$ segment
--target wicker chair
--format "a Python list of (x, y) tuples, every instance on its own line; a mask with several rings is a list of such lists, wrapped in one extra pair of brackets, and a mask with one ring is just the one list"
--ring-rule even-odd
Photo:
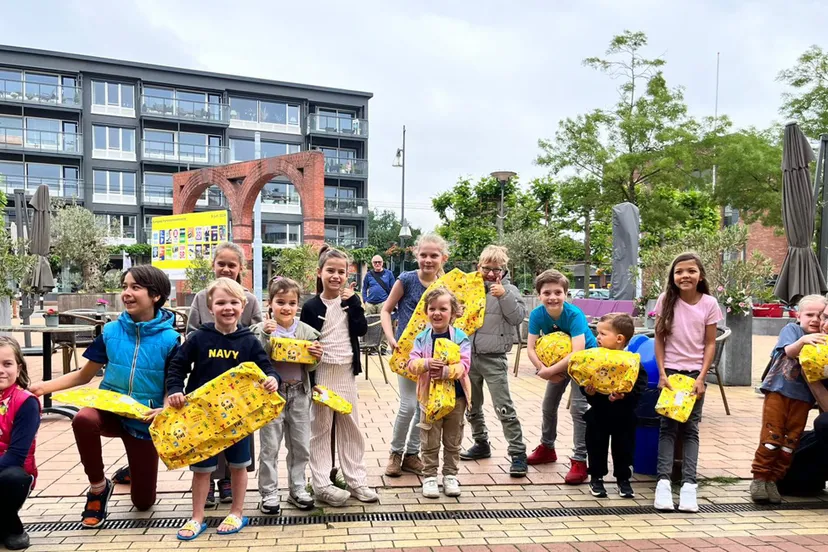
[(360, 339), (360, 354), (364, 354), (364, 368), (366, 380), (368, 379), (369, 366), (368, 359), (370, 353), (374, 353), (378, 356), (385, 383), (389, 383), (381, 350), (381, 346), (383, 335), (383, 330), (381, 324), (380, 315), (367, 315), (366, 319), (368, 323), (368, 329), (366, 335)]
[(78, 347), (88, 347), (92, 343), (99, 333), (106, 321), (79, 314), (67, 313), (58, 314), (59, 324), (64, 325), (71, 325), (75, 324), (96, 326), (96, 330), (88, 332), (76, 333), (55, 333), (53, 339), (52, 353), (62, 351), (63, 374), (67, 374), (71, 371), (70, 360), (74, 359), (75, 370), (79, 369), (79, 361), (77, 351)]

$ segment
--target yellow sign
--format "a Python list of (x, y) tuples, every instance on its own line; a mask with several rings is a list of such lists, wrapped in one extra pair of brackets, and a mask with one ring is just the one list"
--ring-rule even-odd
[(192, 261), (200, 257), (210, 260), (217, 244), (228, 239), (228, 220), (227, 211), (210, 211), (204, 212), (165, 216), (152, 217), (152, 233), (151, 237), (152, 255), (152, 265), (160, 269), (185, 269), (190, 267)]

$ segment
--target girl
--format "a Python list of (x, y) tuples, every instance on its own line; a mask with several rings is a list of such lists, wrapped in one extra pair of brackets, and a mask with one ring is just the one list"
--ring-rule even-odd
[(90, 483), (90, 488), (82, 518), (83, 526), (89, 528), (99, 527), (107, 517), (107, 503), (113, 491), (113, 482), (104, 476), (101, 437), (118, 437), (123, 441), (127, 456), (129, 473), (134, 479), (131, 485), (131, 500), (138, 510), (147, 510), (154, 504), (156, 496), (158, 456), (149, 434), (149, 422), (164, 404), (164, 381), (166, 366), (178, 350), (179, 334), (174, 328), (174, 314), (162, 308), (171, 292), (171, 283), (164, 272), (149, 265), (137, 265), (123, 273), (121, 298), (126, 311), (118, 319), (105, 325), (101, 334), (83, 354), (88, 361), (81, 369), (52, 380), (31, 386), (31, 391), (38, 396), (86, 384), (106, 365), (106, 370), (100, 388), (128, 395), (156, 411), (145, 421), (129, 419), (92, 408), (82, 408), (71, 422), (81, 460)]
[[(394, 284), (381, 313), (381, 322), (387, 341), (392, 349), (396, 349), (398, 339), (405, 329), (420, 299), (427, 288), (442, 275), (444, 263), (448, 260), (448, 247), (444, 239), (435, 233), (426, 233), (421, 235), (415, 244), (414, 252), (418, 262), (419, 270), (402, 273)], [(419, 456), (420, 442), (420, 434), (416, 426), (419, 420), (419, 407), (417, 399), (417, 383), (398, 375), (400, 404), (394, 426), (389, 460), (384, 474), (393, 477), (399, 477), (403, 470), (419, 475), (424, 467)], [(391, 314), (398, 307), (398, 324), (396, 333), (393, 332)]]
[(0, 502), (0, 539), (8, 550), (19, 550), (29, 547), (29, 538), (17, 514), (34, 485), (37, 475), (37, 470), (34, 457), (36, 445), (35, 439), (40, 423), (40, 404), (36, 396), (26, 390), (29, 385), (27, 367), (18, 343), (13, 338), (2, 336), (0, 340), (0, 494), (3, 498)]
[[(443, 493), (450, 498), (460, 496), (460, 486), (457, 477), (461, 446), (463, 437), (464, 416), (467, 404), (467, 397), (471, 397), (471, 386), (468, 374), (470, 366), (471, 350), (470, 340), (464, 331), (450, 326), (461, 313), (461, 308), (454, 294), (446, 288), (438, 287), (427, 294), (425, 300), (425, 310), (431, 326), (417, 336), (410, 354), (409, 369), (420, 377), (417, 382), (417, 397), (423, 408), (428, 403), (430, 380), (454, 379), (455, 395), (455, 408), (444, 417), (430, 424), (426, 423), (424, 411), (420, 422), (423, 458), (423, 495), (427, 498), (438, 498), (437, 469), (439, 465), (439, 455), (441, 440), (443, 445)], [(460, 346), (460, 363), (448, 365), (442, 360), (433, 358), (434, 345), (437, 338), (446, 338)]]
[(376, 502), (379, 496), (367, 485), (367, 475), (364, 459), (364, 441), (359, 422), (357, 388), (355, 378), (361, 371), (358, 338), (367, 333), (367, 323), (359, 296), (355, 295), (352, 285), (347, 285), (349, 259), (345, 253), (324, 245), (320, 251), (317, 273), (317, 295), (304, 304), (300, 319), (320, 333), (324, 352), (316, 371), (311, 375), (312, 383), (326, 386), (352, 404), (353, 408), (351, 415), (336, 417), (336, 445), (345, 479), (350, 491), (341, 489), (331, 484), (330, 473), (332, 468), (331, 447), (331, 434), (334, 412), (326, 406), (316, 403), (312, 404), (310, 448), (311, 452), (310, 464), (313, 488), (316, 499), (334, 506), (343, 506), (351, 496), (363, 502)]
[[(280, 500), (278, 494), (278, 456), (283, 434), (286, 442), (289, 483), (288, 502), (300, 509), (311, 509), (315, 502), (306, 489), (305, 471), (309, 461), (311, 388), (309, 373), (315, 369), (316, 365), (271, 361), (281, 380), (279, 392), (287, 400), (283, 413), (260, 430), (261, 450), (259, 461), (259, 491), (262, 497), (261, 512), (268, 514), (278, 514), (280, 510)], [(301, 292), (299, 285), (293, 279), (276, 277), (269, 284), (269, 319), (253, 327), (252, 331), (261, 341), (268, 356), (272, 353), (271, 336), (314, 341), (308, 350), (318, 361), (322, 356), (322, 348), (318, 340), (320, 333), (306, 324), (295, 319)]]
[(666, 291), (659, 296), (655, 309), (657, 316), (656, 327), (655, 352), (660, 374), (659, 388), (670, 387), (667, 377), (678, 372), (695, 379), (694, 394), (697, 398), (690, 416), (684, 424), (665, 417), (661, 419), (658, 453), (658, 481), (655, 495), (654, 506), (657, 510), (672, 511), (674, 507), (670, 480), (673, 464), (676, 434), (682, 428), (684, 437), (682, 486), (680, 493), (679, 511), (698, 513), (696, 474), (699, 446), (699, 425), (701, 418), (705, 388), (705, 379), (714, 356), (717, 324), (722, 317), (717, 301), (710, 294), (703, 265), (698, 255), (689, 252), (678, 255), (672, 262), (665, 287)]

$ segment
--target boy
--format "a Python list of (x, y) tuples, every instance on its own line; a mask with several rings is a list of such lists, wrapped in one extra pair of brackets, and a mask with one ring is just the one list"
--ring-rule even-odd
[(527, 472), (526, 447), (523, 441), (522, 430), (509, 390), (507, 360), (506, 355), (512, 348), (517, 327), (521, 324), (526, 314), (526, 307), (516, 287), (510, 283), (506, 270), (509, 260), (507, 248), (490, 244), (482, 252), (479, 259), (478, 269), (484, 280), (487, 294), (483, 326), (473, 334), (471, 364), (469, 375), (471, 383), (471, 409), (465, 414), (471, 426), (474, 445), (459, 455), (462, 460), (475, 460), (491, 457), (491, 450), (483, 412), (483, 382), (485, 381), (508, 444), (508, 452), (511, 457), (510, 475), (514, 477), (525, 477)]
[(772, 354), (772, 365), (761, 386), (761, 390), (765, 395), (759, 446), (756, 451), (752, 467), (754, 478), (750, 488), (751, 499), (755, 502), (781, 504), (781, 497), (776, 483), (783, 478), (791, 464), (795, 450), (807, 422), (808, 414), (814, 403), (812, 388), (805, 380), (797, 358), (805, 344), (824, 344), (827, 336), (821, 332), (821, 318), (827, 301), (822, 295), (809, 295), (802, 298), (798, 304), (799, 324), (787, 324), (782, 330)]
[[(619, 495), (624, 498), (634, 498), (635, 494), (630, 483), (632, 473), (630, 468), (633, 462), (635, 435), (637, 418), (635, 412), (641, 391), (646, 387), (647, 375), (645, 370), (639, 368), (638, 377), (632, 390), (629, 394), (615, 393), (608, 395), (597, 393), (591, 385), (581, 389), (590, 407), (584, 416), (586, 424), (586, 441), (589, 464), (590, 490), (593, 496), (603, 498), (608, 496), (602, 479), (608, 473), (607, 456), (611, 441), (613, 471)], [(634, 335), (634, 321), (629, 315), (622, 313), (610, 313), (601, 317), (597, 327), (598, 332), (597, 341), (600, 347), (615, 350), (623, 350)]]
[[(531, 312), (529, 319), (529, 332), (527, 344), (528, 357), (542, 378), (549, 380), (542, 406), (542, 435), (541, 442), (527, 459), (529, 465), (557, 462), (555, 447), (557, 432), (557, 410), (564, 392), (571, 380), (566, 372), (569, 360), (568, 356), (550, 367), (545, 367), (536, 354), (535, 348), (538, 338), (542, 335), (558, 331), (568, 334), (572, 338), (572, 352), (597, 347), (597, 342), (588, 325), (586, 317), (578, 307), (566, 302), (569, 283), (566, 277), (557, 270), (547, 270), (535, 278), (535, 289), (543, 303)], [(582, 417), (589, 405), (576, 384), (572, 382), (571, 404), (570, 411), (573, 422), (573, 453), (570, 470), (565, 478), (565, 484), (576, 485), (583, 483), (588, 477), (586, 461), (586, 425)]]

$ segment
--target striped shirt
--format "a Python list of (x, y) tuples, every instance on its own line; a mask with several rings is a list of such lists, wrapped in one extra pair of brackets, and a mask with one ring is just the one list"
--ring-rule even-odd
[(353, 351), (351, 346), (347, 316), (342, 307), (342, 298), (327, 299), (320, 296), (327, 309), (320, 340), (323, 345), (323, 362), (331, 364), (351, 364), (353, 360)]

